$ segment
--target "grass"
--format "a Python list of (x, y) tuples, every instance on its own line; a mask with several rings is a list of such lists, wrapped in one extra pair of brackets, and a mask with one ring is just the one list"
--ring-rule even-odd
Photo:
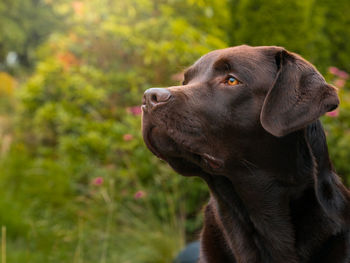
[[(168, 169), (160, 170), (160, 174), (155, 176), (153, 185), (145, 184), (136, 178), (126, 183), (113, 171), (103, 174), (104, 182), (100, 185), (95, 185), (89, 181), (82, 184), (79, 176), (72, 176), (72, 169), (69, 165), (65, 167), (56, 162), (39, 161), (32, 162), (24, 156), (11, 156), (10, 160), (3, 159), (0, 163), (0, 170), (5, 171), (0, 175), (0, 179), (3, 183), (0, 189), (3, 193), (3, 197), (0, 201), (0, 218), (3, 224), (2, 231), (2, 263), (32, 262), (37, 263), (45, 262), (102, 263), (116, 262), (121, 263), (168, 263), (172, 261), (185, 243), (185, 213), (183, 205), (183, 191), (181, 187), (181, 177), (172, 173), (167, 175)], [(91, 174), (101, 175), (100, 168), (90, 169)], [(136, 197), (135, 192), (141, 189), (145, 192), (144, 196)], [(7, 254), (4, 252), (7, 244)], [(7, 231), (7, 243), (5, 237)]]
[(1, 231), (2, 235), (1, 236), (1, 263), (6, 263), (6, 227), (4, 226), (2, 226)]

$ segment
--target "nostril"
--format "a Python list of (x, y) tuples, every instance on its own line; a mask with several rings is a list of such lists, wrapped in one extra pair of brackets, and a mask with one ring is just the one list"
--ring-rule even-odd
[(158, 103), (156, 102), (158, 102), (157, 95), (156, 94), (152, 94), (151, 98), (152, 102)]
[(171, 94), (169, 90), (167, 89), (158, 89), (155, 93), (155, 101), (158, 103), (162, 102), (166, 102), (171, 98)]
[(168, 102), (172, 96), (171, 91), (165, 88), (152, 88), (145, 91), (143, 99), (143, 104), (147, 105), (150, 108), (162, 103)]

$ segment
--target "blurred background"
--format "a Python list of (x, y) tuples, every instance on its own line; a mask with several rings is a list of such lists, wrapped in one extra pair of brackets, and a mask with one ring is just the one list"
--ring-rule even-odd
[(330, 83), (338, 87), (341, 98), (341, 107), (321, 118), (327, 131), (331, 157), (338, 173), (346, 184), (350, 184), (350, 80), (350, 1), (301, 0), (100, 0), (0, 0), (0, 222), (3, 240), (3, 262), (68, 262), (169, 263), (186, 243), (197, 239), (202, 221), (202, 208), (208, 198), (208, 191), (202, 180), (195, 178), (184, 178), (172, 172), (168, 166), (153, 156), (144, 146), (140, 132), (140, 107), (142, 94), (148, 87), (176, 85), (182, 81), (182, 71), (202, 55), (214, 49), (243, 44), (256, 45), (280, 45), (300, 54), (316, 65)]

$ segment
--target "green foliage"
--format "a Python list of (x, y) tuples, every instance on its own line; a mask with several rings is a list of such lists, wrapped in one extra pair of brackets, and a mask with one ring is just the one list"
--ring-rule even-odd
[(348, 29), (350, 22), (350, 17), (346, 15), (350, 12), (350, 2), (345, 0), (335, 2), (327, 1), (301, 0), (293, 1), (289, 0), (285, 1), (270, 1), (268, 2), (260, 0), (230, 0), (231, 4), (231, 21), (234, 26), (229, 31), (231, 45), (247, 44), (252, 45), (275, 45), (282, 46), (301, 55), (312, 62), (323, 72), (331, 65), (336, 65), (345, 70), (350, 71), (349, 56), (349, 50), (350, 32)]
[[(265, 4), (265, 1), (258, 0), (244, 1), (237, 1), (232, 7), (235, 14), (232, 18), (233, 22), (236, 26), (232, 32), (232, 43), (247, 43), (253, 45), (277, 45), (284, 46), (296, 52), (300, 52), (305, 50), (305, 45), (308, 40), (308, 34), (307, 19), (309, 19), (308, 8), (309, 10), (310, 1), (304, 1), (300, 0), (296, 1), (273, 1), (269, 4)], [(255, 28), (256, 30), (250, 30), (250, 28)], [(291, 12), (287, 12), (287, 10), (292, 10)]]
[[(206, 52), (232, 44), (279, 45), (300, 53), (312, 61), (324, 71), (330, 64), (349, 71), (348, 32), (343, 25), (349, 23), (349, 18), (340, 11), (349, 8), (347, 1), (340, 1), (341, 10), (326, 1), (271, 1), (267, 3), (256, 0), (232, 1), (200, 0), (135, 0), (125, 1), (95, 0), (29, 1), (15, 0), (0, 3), (1, 24), (0, 55), (2, 62), (7, 52), (13, 50), (28, 60), (29, 70), (35, 56), (38, 60), (33, 74), (21, 83), (14, 96), (11, 92), (1, 97), (0, 136), (0, 192), (0, 223), (8, 228), (8, 262), (90, 262), (153, 263), (170, 262), (186, 241), (198, 238), (198, 233), (201, 223), (201, 209), (208, 197), (206, 186), (198, 178), (184, 178), (176, 174), (163, 162), (154, 157), (144, 146), (140, 132), (140, 103), (143, 92), (149, 87), (163, 85), (176, 85), (181, 79), (181, 71)], [(345, 76), (339, 77), (339, 69), (326, 77), (337, 86), (346, 85), (340, 91), (342, 102), (340, 114), (324, 117), (332, 157), (338, 172), (346, 178), (350, 178), (350, 169), (345, 161), (350, 155), (349, 144), (350, 100)], [(8, 89), (0, 77), (0, 92)]]
[(5, 62), (7, 54), (12, 51), (17, 53), (20, 65), (24, 68), (31, 68), (34, 64), (36, 48), (45, 40), (52, 31), (61, 28), (62, 24), (60, 22), (61, 15), (53, 11), (52, 5), (49, 0), (4, 0), (0, 2), (0, 55), (0, 69), (4, 69), (11, 70)]
[(349, 43), (350, 39), (350, 31), (346, 28), (350, 28), (350, 17), (346, 15), (350, 12), (350, 2), (345, 0), (337, 1), (336, 3), (331, 1), (324, 1), (324, 0), (320, 2), (320, 5), (323, 9), (323, 13), (325, 17), (325, 23), (323, 26), (322, 31), (328, 44), (328, 50), (318, 49), (319, 53), (324, 53), (328, 55), (327, 60), (323, 60), (322, 63), (327, 62), (349, 72), (350, 72), (350, 65), (349, 61), (350, 47)]
[(350, 168), (347, 160), (350, 158), (350, 152), (349, 148), (350, 142), (350, 93), (349, 91), (350, 87), (348, 79), (350, 75), (334, 67), (331, 67), (327, 75), (329, 82), (339, 87), (340, 106), (339, 108), (323, 117), (323, 121), (326, 131), (331, 159), (338, 174), (344, 178), (346, 184), (350, 185)]
[[(15, 203), (12, 214), (19, 220), (11, 222), (11, 216), (2, 220), (9, 230), (9, 261), (64, 262), (72, 260), (76, 262), (170, 262), (185, 242), (185, 233), (191, 239), (200, 226), (201, 216), (199, 212), (204, 201), (208, 195), (202, 182), (197, 179), (187, 180), (177, 175), (152, 155), (143, 144), (141, 134), (139, 107), (143, 91), (153, 85), (177, 83), (172, 77), (201, 55), (213, 49), (224, 47), (223, 30), (213, 24), (208, 28), (208, 17), (200, 21), (188, 19), (181, 13), (191, 7), (200, 15), (204, 7), (207, 11), (212, 7), (205, 3), (190, 1), (184, 6), (175, 2), (138, 0), (132, 2), (69, 2), (59, 8), (73, 8), (73, 16), (67, 21), (68, 29), (66, 33), (54, 33), (38, 51), (39, 61), (35, 71), (18, 92), (19, 103), (15, 120), (14, 142), (11, 150), (0, 165), (8, 171), (0, 176), (8, 196), (1, 205), (0, 210), (7, 209), (11, 202)], [(142, 199), (137, 196), (138, 191), (143, 194)], [(134, 8), (143, 5), (143, 10)], [(12, 251), (17, 246), (17, 253)], [(174, 17), (169, 21), (169, 15)]]

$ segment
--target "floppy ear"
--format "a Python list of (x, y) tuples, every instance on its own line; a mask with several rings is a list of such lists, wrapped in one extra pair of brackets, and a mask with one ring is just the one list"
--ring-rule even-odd
[(277, 66), (277, 72), (275, 80), (266, 97), (263, 105), (260, 117), (261, 123), (265, 130), (277, 137), (281, 137), (295, 131), (305, 127), (309, 124), (313, 122), (326, 112), (334, 110), (339, 105), (339, 100), (337, 95), (336, 88), (326, 83), (325, 79), (321, 75), (314, 66), (296, 54), (288, 52), (282, 48), (277, 48), (275, 55), (275, 59)]

